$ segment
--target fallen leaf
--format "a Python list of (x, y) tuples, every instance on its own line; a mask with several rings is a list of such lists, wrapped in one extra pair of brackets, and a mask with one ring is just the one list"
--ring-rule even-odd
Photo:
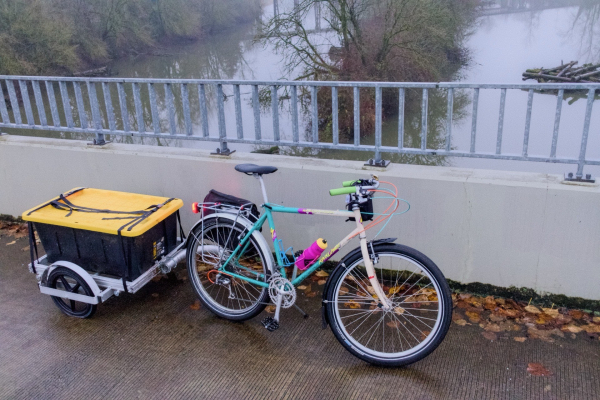
[(572, 325), (566, 325), (561, 328), (561, 330), (566, 331), (573, 333), (578, 333), (582, 331), (583, 329), (575, 325), (570, 324)]
[(538, 317), (535, 322), (539, 325), (544, 325), (553, 320), (554, 318), (544, 313), (540, 313), (542, 314), (538, 314)]
[(371, 294), (373, 295), (376, 294), (375, 289), (371, 286), (367, 286), (367, 291)]
[(483, 331), (482, 334), (483, 337), (487, 339), (492, 341), (497, 339), (497, 337), (496, 333), (487, 331)]
[(271, 314), (275, 313), (276, 309), (276, 306), (274, 305), (270, 305), (266, 307), (265, 310), (267, 313), (271, 313)]
[(387, 322), (386, 325), (392, 328), (397, 329), (401, 326), (400, 325), (399, 321), (395, 320), (393, 321)]
[(315, 275), (318, 277), (325, 277), (329, 276), (329, 273), (326, 272), (322, 270), (318, 270), (320, 271), (317, 271)]
[(513, 340), (521, 343), (525, 342), (527, 338), (525, 337), (514, 337)]
[(452, 314), (452, 320), (454, 321), (460, 319), (464, 319), (464, 317), (459, 311), (455, 310), (454, 310)]
[(195, 304), (190, 305), (189, 309), (190, 308), (192, 310), (199, 310), (200, 308), (200, 302), (201, 301), (197, 300), (193, 303)]
[(472, 297), (472, 295), (470, 294), (465, 293), (461, 293), (460, 295), (459, 293), (459, 298), (462, 300), (466, 300)]
[(484, 329), (487, 331), (492, 332), (500, 332), (501, 330), (498, 324), (491, 324), (487, 324)]
[(536, 314), (540, 314), (541, 312), (538, 308), (532, 305), (527, 305), (529, 306), (524, 307), (525, 311), (526, 311), (530, 313)]
[(549, 376), (553, 375), (553, 373), (547, 369), (541, 364), (537, 363), (529, 363), (527, 369), (527, 373), (528, 371), (531, 375), (538, 376)]
[(457, 302), (456, 306), (459, 308), (465, 309), (469, 307), (468, 303), (467, 303), (464, 301), (461, 300)]
[(454, 321), (457, 325), (461, 326), (465, 326), (467, 323), (467, 321), (463, 319), (459, 319)]
[(344, 303), (344, 307), (345, 306), (352, 309), (356, 309), (360, 308), (360, 304), (357, 304), (359, 303), (353, 301), (349, 301), (349, 302)]
[(404, 314), (405, 310), (405, 309), (401, 307), (398, 307), (394, 308), (394, 313), (400, 315)]
[(600, 325), (590, 324), (580, 327), (588, 333), (600, 333)]
[(316, 296), (317, 294), (317, 292), (313, 291), (306, 293), (306, 297), (307, 297), (311, 298)]
[(551, 331), (551, 333), (552, 335), (557, 336), (563, 338), (565, 337), (564, 333), (560, 330), (556, 328)]
[(22, 247), (21, 251), (29, 251), (29, 246), (27, 246), (23, 248)]
[(159, 297), (159, 294), (157, 293), (152, 293), (151, 296), (155, 298)]
[(552, 332), (547, 330), (539, 330), (533, 327), (530, 327), (527, 332), (528, 336), (532, 339), (538, 339), (551, 343), (555, 341), (551, 337)]
[(517, 310), (507, 309), (501, 309), (500, 311), (499, 309), (499, 314), (502, 315), (506, 316), (508, 318), (514, 318), (512, 319), (519, 317), (519, 313)]
[(297, 287), (299, 290), (306, 290), (307, 288), (307, 286), (305, 285), (301, 285)]
[(569, 315), (559, 314), (555, 319), (557, 324), (563, 325), (572, 322), (573, 318)]
[(326, 280), (324, 279), (320, 280), (317, 282), (319, 285), (324, 285), (326, 282)]
[(574, 319), (581, 319), (583, 318), (585, 314), (581, 311), (577, 310), (570, 310), (569, 313), (573, 318)]
[(396, 286), (392, 287), (388, 290), (388, 295), (393, 295), (399, 292), (400, 291), (400, 287)]
[(593, 322), (597, 324), (600, 324), (600, 316), (596, 316), (598, 317), (593, 317)]
[(347, 287), (343, 286), (341, 286), (339, 292), (340, 295), (344, 295), (348, 293), (349, 291), (349, 289)]
[(469, 299), (468, 302), (470, 304), (474, 307), (478, 308), (482, 307), (483, 303), (477, 298), (475, 297), (473, 297)]
[(465, 313), (471, 322), (478, 323), (480, 320), (480, 315), (477, 313), (472, 311), (468, 311)]
[(548, 315), (554, 318), (558, 317), (559, 314), (558, 309), (544, 308), (542, 308), (543, 312)]
[(8, 247), (8, 245), (12, 245), (16, 243), (16, 241), (12, 241), (12, 242), (6, 244)]
[(494, 314), (491, 314), (489, 318), (492, 322), (501, 322), (505, 321), (505, 318), (503, 316)]
[(505, 299), (499, 298), (497, 300), (496, 298), (496, 303), (499, 305), (505, 305), (506, 303)]

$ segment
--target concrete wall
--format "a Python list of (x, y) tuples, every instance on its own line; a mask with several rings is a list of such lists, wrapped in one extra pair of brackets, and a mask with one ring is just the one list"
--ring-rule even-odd
[[(448, 278), (463, 282), (480, 282), (503, 286), (529, 287), (541, 291), (600, 300), (600, 187), (562, 184), (560, 176), (554, 175), (402, 165), (391, 165), (387, 170), (377, 173), (381, 179), (390, 181), (398, 186), (401, 197), (408, 200), (412, 207), (409, 213), (394, 218), (380, 237), (399, 237), (398, 241), (422, 251), (435, 261)], [(344, 197), (329, 197), (328, 189), (341, 186), (342, 181), (369, 176), (360, 162), (307, 159), (273, 155), (234, 153), (230, 159), (215, 158), (202, 150), (114, 144), (93, 148), (84, 142), (0, 135), (0, 213), (18, 215), (23, 211), (73, 187), (84, 186), (182, 198), (186, 204), (182, 214), (185, 228), (189, 228), (196, 218), (188, 206), (194, 201), (201, 201), (211, 188), (249, 199), (260, 204), (262, 198), (258, 181), (235, 171), (233, 165), (246, 162), (278, 166), (279, 171), (266, 177), (269, 200), (286, 206), (338, 209), (344, 208)], [(284, 246), (302, 249), (321, 236), (335, 243), (352, 229), (352, 225), (331, 217), (277, 214), (278, 236), (284, 239)], [(352, 242), (346, 250), (358, 245)]]

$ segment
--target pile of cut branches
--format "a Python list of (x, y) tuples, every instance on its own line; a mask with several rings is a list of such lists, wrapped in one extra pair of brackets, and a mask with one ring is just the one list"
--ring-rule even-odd
[(527, 69), (523, 74), (523, 80), (534, 79), (541, 83), (547, 83), (551, 82), (556, 83), (600, 83), (600, 64), (585, 64), (579, 67), (574, 67), (579, 63), (576, 61), (571, 61), (571, 62), (552, 68)]

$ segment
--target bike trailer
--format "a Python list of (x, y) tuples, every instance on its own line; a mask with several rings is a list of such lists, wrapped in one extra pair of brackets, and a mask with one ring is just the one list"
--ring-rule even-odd
[(177, 246), (177, 226), (176, 213), (184, 203), (178, 199), (168, 198), (88, 188), (80, 188), (61, 195), (43, 204), (25, 212), (22, 217), (26, 221), (32, 222), (46, 252), (48, 263), (62, 260), (75, 263), (87, 271), (115, 276), (132, 281), (152, 266), (157, 259), (170, 252)]

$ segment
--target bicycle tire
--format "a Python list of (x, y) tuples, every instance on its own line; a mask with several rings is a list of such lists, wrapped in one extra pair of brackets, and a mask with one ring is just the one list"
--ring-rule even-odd
[[(339, 342), (351, 353), (362, 360), (375, 365), (394, 367), (411, 364), (424, 358), (437, 348), (444, 338), (451, 324), (452, 304), (450, 289), (442, 273), (432, 260), (416, 250), (399, 244), (381, 244), (373, 248), (378, 262), (375, 266), (377, 278), (392, 303), (391, 310), (384, 310), (379, 304), (365, 273), (361, 271), (362, 253), (359, 252), (346, 261), (346, 266), (335, 270), (328, 288), (326, 310), (332, 331)], [(402, 269), (406, 266), (413, 266), (413, 271)], [(364, 325), (368, 321), (376, 321), (372, 327), (368, 324)]]
[[(231, 276), (224, 273), (215, 272), (221, 265), (221, 257), (216, 253), (222, 250), (229, 252), (237, 247), (239, 243), (239, 238), (246, 230), (244, 226), (225, 218), (209, 218), (203, 223), (196, 226), (191, 233), (191, 239), (186, 252), (187, 267), (191, 285), (194, 291), (203, 305), (214, 314), (229, 320), (242, 321), (250, 319), (261, 313), (264, 309), (268, 300), (268, 289)], [(267, 254), (262, 251), (261, 247), (253, 235), (248, 246), (240, 258), (240, 264), (226, 266), (226, 270), (264, 282), (268, 280)], [(242, 269), (242, 267), (262, 272), (263, 278), (257, 278), (255, 274)], [(228, 279), (229, 285), (224, 284)], [(236, 235), (229, 235), (234, 231)]]
[[(94, 296), (90, 287), (80, 275), (69, 269), (64, 267), (57, 267), (48, 275), (48, 287), (55, 289), (64, 290), (73, 293), (89, 296)], [(92, 304), (85, 303), (78, 301), (66, 299), (56, 296), (51, 296), (54, 303), (63, 313), (69, 316), (83, 319), (89, 318), (96, 312), (97, 306)]]

